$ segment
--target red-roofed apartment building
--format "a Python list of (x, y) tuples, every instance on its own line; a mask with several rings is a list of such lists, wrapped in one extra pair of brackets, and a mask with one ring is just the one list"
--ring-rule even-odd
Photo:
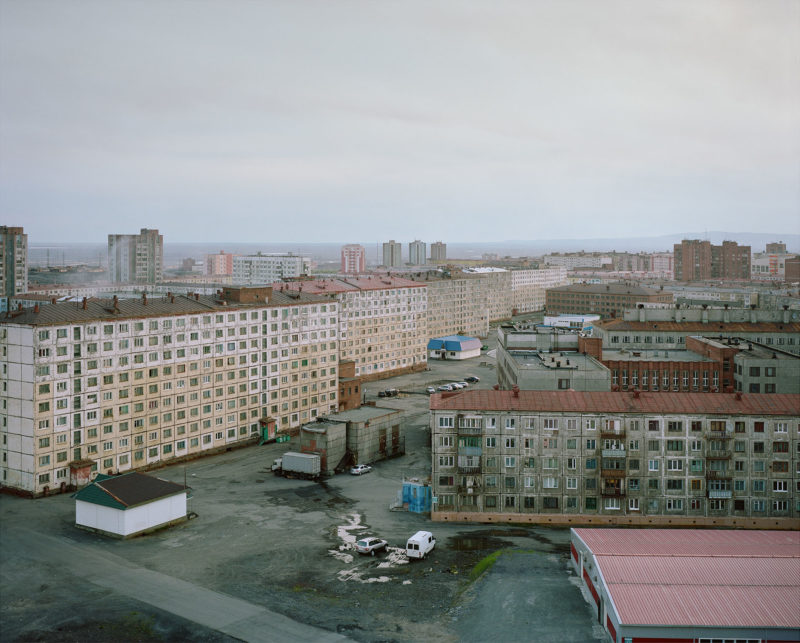
[(792, 531), (577, 529), (576, 529), (571, 530), (571, 560), (590, 601), (597, 606), (597, 617), (615, 643), (660, 642), (705, 643), (745, 643), (800, 640), (800, 532)]
[(800, 395), (541, 391), (470, 390), (431, 395), (432, 479), (436, 499), (432, 519), (567, 524), (723, 525), (756, 528), (800, 528), (800, 457)]

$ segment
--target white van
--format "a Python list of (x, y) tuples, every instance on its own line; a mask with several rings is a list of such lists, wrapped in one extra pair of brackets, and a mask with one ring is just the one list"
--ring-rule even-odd
[(415, 558), (424, 559), (425, 555), (434, 549), (436, 541), (431, 532), (427, 531), (419, 531), (407, 540), (406, 553), (408, 558)]

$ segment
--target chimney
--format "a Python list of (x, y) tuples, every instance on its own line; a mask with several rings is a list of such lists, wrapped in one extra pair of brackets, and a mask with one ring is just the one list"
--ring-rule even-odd
[(735, 394), (735, 398), (738, 402), (739, 401), (742, 399), (742, 393), (739, 391), (738, 390)]
[(34, 314), (38, 314), (40, 312), (39, 308), (39, 304), (37, 303), (36, 303), (33, 310)]
[(199, 293), (195, 292), (194, 295), (195, 300), (198, 301), (199, 301)]
[(513, 397), (518, 398), (519, 396), (519, 387), (516, 385), (515, 384), (512, 388), (512, 393)]
[(52, 297), (51, 300), (51, 304), (55, 304), (57, 301), (58, 300), (54, 297)]
[(634, 399), (638, 399), (640, 396), (640, 392), (638, 389), (634, 389), (633, 392), (633, 397)]
[(87, 309), (87, 298), (85, 297), (83, 297), (82, 302), (82, 309), (85, 310)]
[(146, 293), (142, 293), (142, 302), (143, 306), (147, 306), (147, 295)]
[(495, 384), (493, 387), (493, 390), (499, 390), (500, 388), (499, 384)]

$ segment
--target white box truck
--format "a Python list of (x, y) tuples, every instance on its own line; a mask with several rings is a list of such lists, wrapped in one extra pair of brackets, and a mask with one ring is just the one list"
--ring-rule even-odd
[(415, 558), (423, 559), (427, 554), (435, 548), (436, 541), (431, 532), (427, 531), (418, 531), (407, 540), (406, 552), (408, 559)]
[(292, 452), (285, 452), (282, 457), (275, 460), (272, 466), (272, 470), (275, 474), (289, 478), (299, 478), (316, 480), (320, 477), (321, 469), (321, 459), (319, 454)]

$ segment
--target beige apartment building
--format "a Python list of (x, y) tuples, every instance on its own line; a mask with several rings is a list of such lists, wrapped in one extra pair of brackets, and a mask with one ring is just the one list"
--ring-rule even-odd
[(464, 273), (484, 280), (487, 288), (487, 310), (490, 323), (510, 319), (512, 315), (512, 272), (501, 268), (484, 267), (466, 268)]
[(306, 280), (275, 284), (273, 288), (324, 296), (339, 303), (339, 359), (355, 362), (355, 375), (366, 381), (388, 377), (392, 375), (425, 369), (427, 361), (427, 342), (428, 290), (425, 284), (398, 277), (374, 275), (367, 277), (361, 277)]
[(413, 278), (427, 287), (428, 295), (428, 305), (427, 328), (428, 339), (458, 334), (476, 337), (485, 337), (489, 334), (488, 295), (489, 286), (487, 281), (454, 271), (451, 276), (439, 276), (434, 273), (424, 273)]
[(228, 288), (215, 295), (168, 295), (163, 297), (59, 303), (12, 312), (0, 320), (0, 349), (3, 386), (0, 399), (0, 484), (35, 495), (69, 484), (71, 466), (90, 464), (94, 470), (114, 473), (151, 466), (165, 461), (221, 449), (259, 436), (266, 425), (283, 433), (337, 409), (339, 303), (305, 293), (276, 292), (269, 288)]
[(545, 310), (547, 289), (565, 285), (568, 283), (567, 276), (567, 268), (562, 266), (536, 269), (516, 269), (511, 271), (512, 309), (514, 314), (519, 314)]
[(572, 391), (466, 391), (431, 396), (432, 470), (433, 494), (438, 500), (432, 517), (439, 520), (514, 521), (542, 520), (555, 515), (593, 516), (619, 518), (665, 516), (680, 521), (737, 518), (797, 519), (800, 515), (800, 395), (753, 395), (743, 394), (578, 392)]

